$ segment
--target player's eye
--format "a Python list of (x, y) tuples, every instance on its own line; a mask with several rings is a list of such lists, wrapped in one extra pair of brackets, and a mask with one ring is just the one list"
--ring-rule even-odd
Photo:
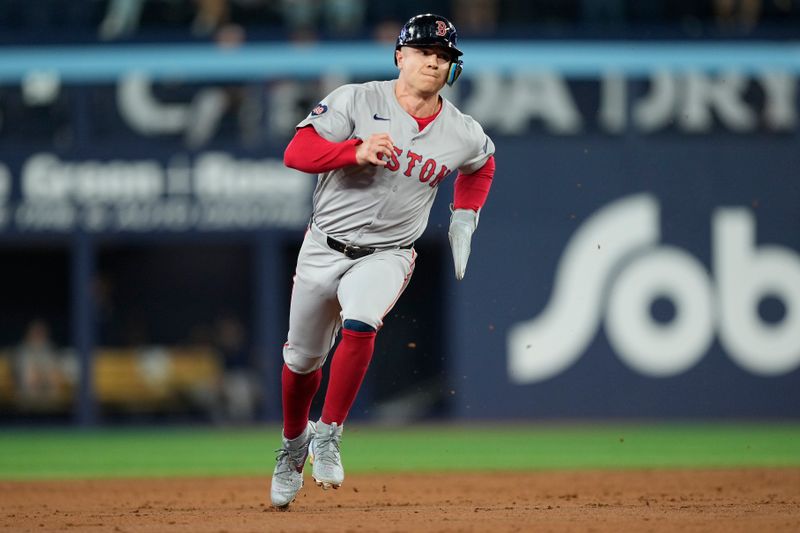
[(421, 51), (426, 57), (432, 55), (436, 56), (437, 60), (449, 62), (450, 60), (449, 54), (445, 51), (433, 48), (428, 49), (421, 49)]

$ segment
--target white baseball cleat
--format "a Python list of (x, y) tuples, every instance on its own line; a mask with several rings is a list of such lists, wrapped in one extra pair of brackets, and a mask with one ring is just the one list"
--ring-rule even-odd
[(343, 428), (336, 423), (326, 424), (320, 420), (316, 425), (316, 430), (309, 446), (309, 454), (312, 465), (312, 476), (316, 484), (326, 490), (330, 488), (338, 489), (344, 481), (344, 472), (340, 452), (340, 444)]
[(274, 507), (285, 508), (293, 501), (303, 485), (303, 468), (309, 452), (309, 445), (315, 432), (315, 424), (309, 421), (305, 430), (301, 435), (291, 440), (282, 437), (282, 447), (275, 451), (279, 453), (276, 459), (277, 463), (273, 475), (271, 483), (271, 502)]

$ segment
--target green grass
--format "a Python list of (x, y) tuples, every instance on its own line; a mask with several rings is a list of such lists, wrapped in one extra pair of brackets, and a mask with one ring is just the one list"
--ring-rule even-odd
[[(354, 425), (347, 428), (342, 446), (345, 465), (349, 473), (367, 472), (507, 469), (512, 470), (555, 469), (770, 467), (800, 466), (800, 424), (723, 424), (583, 425), (421, 426), (393, 429)], [(0, 479), (30, 479), (249, 475), (265, 476), (270, 474), (274, 463), (274, 450), (279, 444), (279, 428), (270, 427), (249, 429), (188, 428), (73, 430), (0, 430)]]

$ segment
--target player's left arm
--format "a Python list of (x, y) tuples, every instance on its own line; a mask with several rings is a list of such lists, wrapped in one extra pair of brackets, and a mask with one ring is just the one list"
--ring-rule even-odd
[(492, 154), (478, 170), (468, 174), (459, 171), (454, 186), (454, 209), (469, 209), (477, 212), (482, 208), (486, 201), (491, 187), (495, 171), (495, 159)]
[(454, 194), (450, 224), (448, 234), (454, 261), (455, 275), (457, 280), (463, 279), (471, 250), (471, 238), (478, 224), (480, 210), (483, 206), (487, 198), (492, 184), (495, 171), (495, 163), (494, 156), (490, 155), (483, 165), (476, 171), (469, 173), (460, 171), (455, 181)]

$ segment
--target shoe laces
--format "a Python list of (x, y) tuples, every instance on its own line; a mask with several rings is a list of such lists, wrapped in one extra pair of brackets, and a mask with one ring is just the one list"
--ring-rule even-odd
[(316, 435), (314, 446), (315, 460), (319, 460), (324, 462), (337, 463), (340, 461), (340, 450), (341, 432), (337, 432), (337, 423), (332, 423), (328, 432)]
[(301, 472), (307, 455), (307, 446), (302, 446), (296, 449), (291, 449), (288, 445), (284, 444), (281, 448), (274, 450), (277, 454), (276, 459), (278, 466), (275, 474), (280, 477), (285, 477), (295, 472)]

